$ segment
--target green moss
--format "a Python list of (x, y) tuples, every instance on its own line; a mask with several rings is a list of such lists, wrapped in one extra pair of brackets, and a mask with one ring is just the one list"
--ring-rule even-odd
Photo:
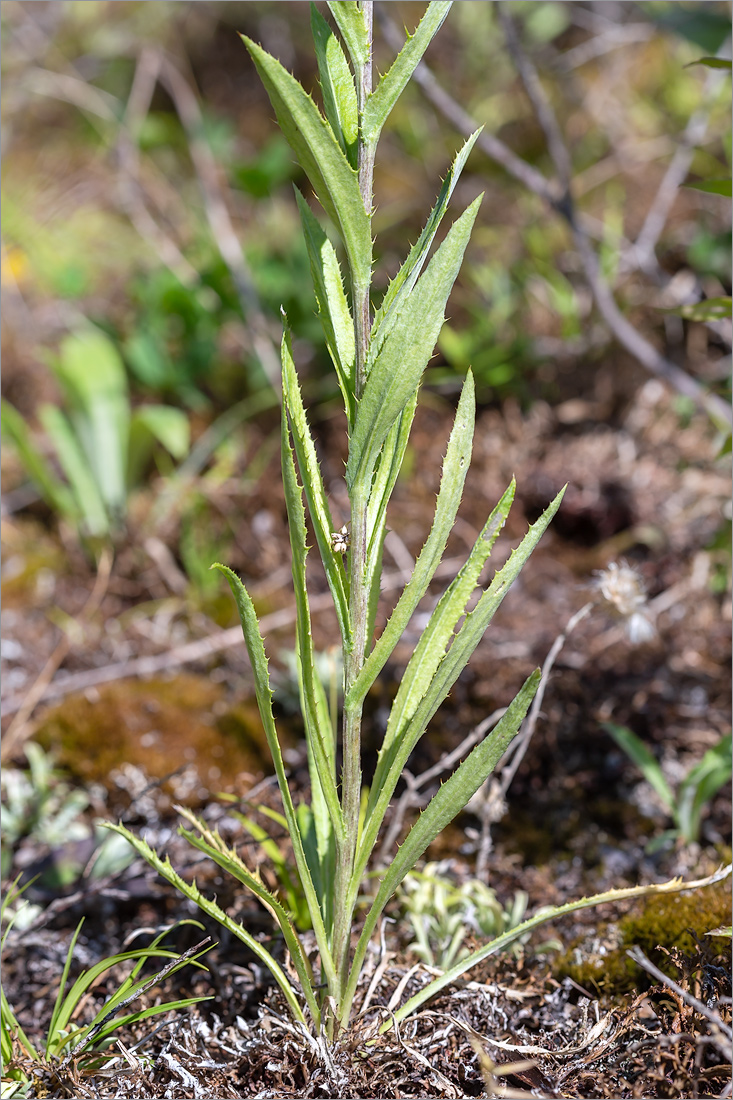
[[(659, 948), (677, 948), (686, 953), (696, 950), (696, 938), (702, 941), (710, 930), (731, 924), (731, 896), (729, 883), (725, 882), (686, 894), (671, 894), (654, 897), (638, 905), (631, 913), (614, 924), (601, 925), (589, 935), (580, 936), (556, 962), (553, 971), (555, 978), (568, 977), (590, 991), (611, 995), (622, 994), (647, 987), (652, 981), (646, 973), (627, 956), (626, 951), (636, 944), (663, 971), (675, 978), (678, 973)], [(712, 952), (731, 956), (731, 941), (729, 937), (707, 937)]]
[(171, 779), (160, 785), (164, 793), (193, 807), (208, 799), (210, 792), (238, 789), (238, 777), (271, 771), (271, 764), (257, 708), (253, 703), (241, 703), (232, 709), (227, 705), (224, 687), (194, 675), (180, 675), (170, 680), (128, 681), (106, 685), (93, 694), (72, 696), (45, 715), (36, 737), (44, 748), (54, 748), (59, 763), (84, 784), (101, 783), (108, 789), (114, 807), (121, 793), (110, 777), (112, 772), (129, 764), (142, 769), (152, 779), (163, 779), (187, 764), (195, 765), (199, 783)]

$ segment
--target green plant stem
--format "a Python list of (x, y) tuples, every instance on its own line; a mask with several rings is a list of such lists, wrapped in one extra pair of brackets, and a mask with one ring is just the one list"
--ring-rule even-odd
[[(333, 946), (334, 961), (341, 986), (336, 999), (340, 1003), (349, 974), (350, 935), (354, 904), (353, 878), (358, 832), (361, 785), (361, 735), (362, 705), (360, 701), (344, 708), (343, 733), (342, 808), (345, 826), (345, 839), (338, 851), (335, 888), (336, 906)], [(352, 645), (344, 654), (344, 687), (346, 695), (356, 681), (365, 661), (369, 615), (369, 581), (367, 567), (369, 538), (368, 521), (368, 486), (357, 483), (350, 493), (351, 517), (350, 574), (350, 620), (352, 628)], [(358, 403), (364, 389), (371, 327), (370, 304), (371, 254), (368, 266), (369, 277), (366, 284), (351, 271), (355, 341), (355, 395)], [(371, 0), (364, 0), (362, 7), (369, 45), (367, 61), (356, 72), (357, 101), (360, 121), (368, 97), (372, 89), (372, 33), (373, 5)], [(373, 193), (374, 146), (365, 140), (360, 126), (358, 145), (358, 179), (360, 192), (366, 213), (371, 216)]]

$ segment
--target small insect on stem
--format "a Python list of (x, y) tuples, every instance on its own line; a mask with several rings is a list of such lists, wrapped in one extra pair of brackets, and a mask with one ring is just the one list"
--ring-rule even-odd
[(335, 553), (345, 554), (348, 550), (350, 546), (350, 535), (348, 529), (348, 525), (344, 524), (338, 532), (331, 532), (330, 537), (331, 547)]

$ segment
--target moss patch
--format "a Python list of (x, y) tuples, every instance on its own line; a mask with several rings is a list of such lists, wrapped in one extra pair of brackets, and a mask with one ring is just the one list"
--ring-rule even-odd
[(171, 680), (131, 681), (110, 684), (89, 695), (74, 695), (47, 713), (36, 735), (43, 747), (55, 750), (59, 762), (84, 784), (101, 783), (108, 791), (114, 808), (119, 808), (121, 790), (111, 777), (115, 771), (131, 764), (152, 779), (164, 779), (188, 764), (184, 782), (179, 775), (166, 780), (160, 787), (169, 797), (194, 807), (209, 799), (211, 792), (241, 790), (242, 773), (252, 776), (272, 770), (264, 733), (255, 703), (242, 703), (233, 708), (226, 704), (224, 688), (194, 675), (181, 675)]
[(560, 978), (567, 976), (590, 991), (614, 996), (649, 987), (653, 980), (625, 954), (630, 947), (639, 945), (648, 958), (674, 979), (678, 974), (660, 948), (676, 948), (685, 953), (695, 952), (698, 940), (709, 943), (713, 952), (731, 957), (731, 941), (729, 937), (706, 937), (710, 930), (731, 924), (731, 894), (729, 880), (686, 894), (661, 895), (641, 903), (628, 915), (615, 924), (601, 925), (593, 934), (579, 937), (556, 962), (553, 968), (554, 976)]

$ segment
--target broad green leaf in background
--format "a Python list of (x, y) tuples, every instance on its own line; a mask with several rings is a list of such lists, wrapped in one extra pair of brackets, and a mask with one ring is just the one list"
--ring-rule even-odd
[(86, 533), (93, 537), (101, 537), (109, 534), (114, 521), (120, 516), (111, 517), (102, 498), (95, 476), (98, 472), (81, 448), (77, 437), (65, 414), (56, 406), (45, 404), (39, 410), (39, 419), (54, 446), (60, 464), (76, 499), (78, 512), (82, 515)]
[(188, 452), (190, 444), (190, 421), (185, 412), (172, 406), (145, 405), (136, 409), (132, 415), (130, 423), (126, 480), (128, 488), (134, 488), (142, 479), (156, 442), (163, 446), (174, 458), (180, 460), (184, 458)]
[(699, 840), (702, 812), (721, 788), (730, 782), (732, 771), (731, 747), (732, 742), (730, 733), (722, 738), (714, 747), (708, 750), (698, 764), (694, 765), (682, 781), (677, 792), (675, 817), (684, 841), (693, 842)]
[(451, 8), (451, 0), (433, 0), (428, 6), (413, 35), (408, 37), (404, 46), (388, 71), (381, 79), (375, 90), (367, 99), (363, 114), (362, 127), (365, 142), (369, 146), (375, 146), (382, 128), (389, 114), (423, 56), (434, 36), (440, 28)]
[(422, 374), (433, 351), (443, 322), (446, 303), (461, 264), (482, 197), (480, 195), (456, 221), (407, 300), (368, 372), (366, 385), (357, 412), (346, 471), (347, 484), (351, 489), (358, 478), (368, 483), (386, 436), (397, 417), (418, 388)]
[(353, 279), (362, 286), (368, 286), (371, 272), (371, 236), (370, 217), (364, 208), (356, 173), (348, 161), (331, 129), (311, 98), (297, 81), (279, 62), (250, 39), (242, 36), (268, 93), (281, 129), (306, 173), (324, 209), (336, 224), (345, 246)]

